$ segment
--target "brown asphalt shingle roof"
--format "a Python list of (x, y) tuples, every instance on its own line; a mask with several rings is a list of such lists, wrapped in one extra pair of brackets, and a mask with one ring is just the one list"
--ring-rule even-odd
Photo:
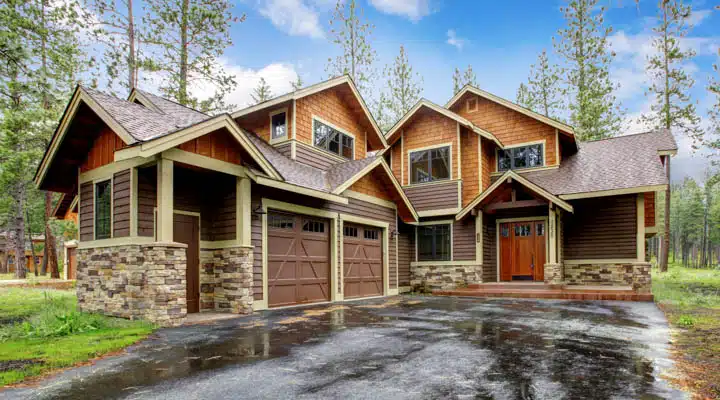
[(662, 129), (638, 134), (622, 136), (601, 140), (581, 143), (577, 152), (563, 161), (559, 168), (549, 170), (523, 173), (524, 177), (555, 195), (562, 195), (666, 184), (668, 183), (658, 152), (677, 150), (677, 145), (670, 131)]
[(175, 102), (139, 89), (135, 89), (165, 114), (170, 116), (180, 125), (185, 127), (193, 125), (208, 119), (210, 116), (206, 114)]

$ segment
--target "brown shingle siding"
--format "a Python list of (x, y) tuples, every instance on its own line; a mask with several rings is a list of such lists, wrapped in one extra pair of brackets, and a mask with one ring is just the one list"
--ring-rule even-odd
[(401, 184), (406, 185), (411, 184), (409, 173), (409, 153), (416, 149), (448, 143), (452, 144), (451, 167), (451, 175), (452, 179), (457, 178), (457, 171), (459, 148), (457, 130), (457, 122), (436, 112), (423, 108), (412, 117), (412, 121), (405, 126), (404, 131), (404, 155), (405, 181)]
[(637, 212), (636, 195), (626, 195), (573, 201), (574, 214), (567, 214), (563, 220), (564, 256), (566, 260), (583, 259), (634, 259), (637, 255), (636, 251), (637, 241)]
[(85, 241), (94, 240), (94, 198), (94, 186), (92, 182), (87, 182), (82, 184), (80, 188), (79, 211), (79, 235), (81, 241)]
[(130, 201), (131, 191), (130, 187), (131, 183), (131, 172), (129, 169), (114, 174), (113, 181), (113, 237), (125, 237), (130, 235)]

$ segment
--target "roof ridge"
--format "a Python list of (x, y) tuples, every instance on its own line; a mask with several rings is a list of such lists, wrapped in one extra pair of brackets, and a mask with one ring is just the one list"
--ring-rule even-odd
[[(135, 89), (145, 95), (148, 95), (160, 98), (161, 99), (172, 103), (185, 108), (189, 110), (193, 111), (209, 116), (207, 113), (201, 111), (180, 103), (174, 100), (166, 98), (139, 88), (135, 88)], [(163, 114), (167, 114), (168, 113), (162, 112)]]
[(647, 131), (633, 133), (609, 137), (581, 142), (581, 143), (585, 144), (598, 142), (611, 140), (630, 137), (636, 136), (643, 135), (658, 133), (661, 131), (665, 130), (672, 134), (671, 130), (666, 128), (658, 128)]

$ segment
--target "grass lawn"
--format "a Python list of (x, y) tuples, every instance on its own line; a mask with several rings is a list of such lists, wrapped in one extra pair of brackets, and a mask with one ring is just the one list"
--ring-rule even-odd
[(93, 314), (76, 312), (76, 299), (74, 291), (47, 290), (22, 288), (0, 288), (0, 386), (9, 385), (52, 370), (71, 366), (105, 354), (119, 350), (148, 336), (154, 329), (152, 325), (141, 321), (132, 321)]
[[(43, 276), (44, 275), (40, 275), (37, 277), (35, 277), (33, 272), (28, 271), (27, 274), (26, 279), (29, 280), (41, 280), (50, 279), (50, 275), (49, 273)], [(0, 281), (5, 280), (14, 280), (18, 279), (15, 275), (14, 271), (13, 273), (6, 273), (0, 274)]]
[(654, 268), (653, 273), (653, 293), (656, 301), (663, 310), (676, 333), (673, 338), (673, 346), (676, 365), (682, 376), (675, 382), (694, 392), (698, 398), (720, 398), (720, 270), (695, 269), (685, 268), (677, 264), (671, 264), (667, 273), (661, 273)]

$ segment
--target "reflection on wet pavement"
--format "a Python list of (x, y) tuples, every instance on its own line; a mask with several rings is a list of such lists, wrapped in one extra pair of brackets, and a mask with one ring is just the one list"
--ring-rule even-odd
[(420, 297), (399, 297), (261, 313), (211, 324), (160, 330), (151, 338), (129, 349), (128, 354), (101, 360), (93, 366), (72, 369), (42, 383), (39, 387), (0, 391), (0, 398), (297, 398), (455, 398), (461, 397), (510, 399), (641, 398), (680, 398), (686, 395), (670, 388), (661, 377), (670, 365), (667, 353), (668, 329), (662, 313), (651, 303), (591, 302), (498, 299), (486, 300)]

